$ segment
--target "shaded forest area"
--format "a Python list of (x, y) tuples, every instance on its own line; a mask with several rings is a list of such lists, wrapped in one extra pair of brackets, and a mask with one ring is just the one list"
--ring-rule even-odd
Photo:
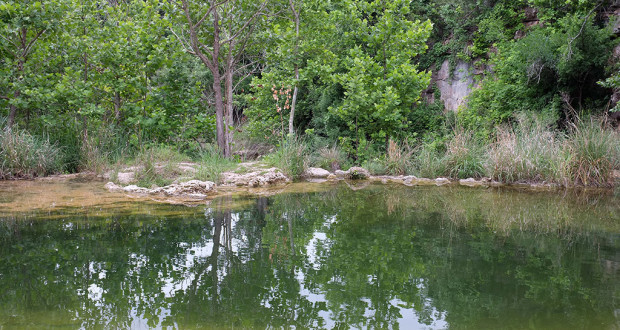
[[(308, 164), (336, 169), (360, 164), (377, 174), (391, 173), (460, 178), (489, 176), (502, 181), (537, 181), (605, 185), (613, 180), (613, 170), (620, 167), (617, 125), (620, 78), (618, 67), (618, 1), (556, 0), (391, 0), (263, 0), (200, 1), (196, 0), (0, 0), (0, 126), (0, 178), (32, 177), (62, 172), (97, 170), (162, 149), (196, 160), (214, 159), (243, 160), (271, 153), (274, 163), (297, 164), (287, 172), (296, 177)], [(446, 109), (437, 74), (446, 66), (452, 80), (460, 63), (465, 63), (473, 79), (457, 109)]]

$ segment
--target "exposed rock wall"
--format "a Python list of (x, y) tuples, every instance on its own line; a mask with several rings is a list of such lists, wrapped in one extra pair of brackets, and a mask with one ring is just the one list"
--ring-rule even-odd
[(445, 60), (442, 64), (439, 70), (433, 73), (430, 87), (423, 96), (428, 103), (434, 103), (435, 99), (435, 91), (432, 86), (436, 86), (440, 95), (440, 99), (447, 111), (456, 111), (462, 106), (466, 104), (466, 99), (475, 87), (477, 87), (483, 75), (491, 70), (488, 66), (480, 66), (475, 63), (470, 63), (462, 61), (458, 61), (452, 70), (450, 70), (451, 65), (449, 60)]

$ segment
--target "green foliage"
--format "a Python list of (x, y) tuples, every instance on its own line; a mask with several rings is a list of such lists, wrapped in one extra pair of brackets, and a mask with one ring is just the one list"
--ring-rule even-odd
[(480, 88), (474, 91), (470, 96), (468, 106), (459, 116), (465, 126), (488, 136), (495, 125), (512, 120), (516, 112), (527, 111), (539, 113), (567, 121), (576, 120), (575, 115), (571, 109), (582, 111), (585, 104), (600, 104), (606, 92), (596, 84), (605, 76), (605, 67), (610, 54), (612, 44), (608, 30), (595, 26), (591, 17), (583, 17), (579, 15), (566, 15), (555, 24), (534, 30), (522, 39), (502, 44), (499, 49), (499, 55), (494, 58), (496, 77), (485, 80)]

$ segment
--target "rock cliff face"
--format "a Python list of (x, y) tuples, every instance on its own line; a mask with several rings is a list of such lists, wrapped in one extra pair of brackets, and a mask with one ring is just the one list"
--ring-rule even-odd
[[(440, 94), (440, 99), (447, 111), (457, 111), (462, 106), (466, 104), (467, 98), (473, 89), (478, 86), (479, 82), (484, 74), (491, 70), (486, 66), (480, 67), (475, 63), (470, 63), (459, 60), (451, 71), (450, 61), (446, 60), (442, 64), (439, 70), (433, 73), (431, 82), (431, 86), (436, 86)], [(433, 103), (435, 99), (434, 90), (431, 88), (425, 92), (424, 99), (428, 102)]]

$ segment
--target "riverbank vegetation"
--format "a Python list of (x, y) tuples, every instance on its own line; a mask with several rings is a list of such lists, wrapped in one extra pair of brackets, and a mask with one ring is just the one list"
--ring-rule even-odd
[[(45, 0), (29, 2), (10, 0), (0, 2), (0, 126), (0, 178), (27, 178), (65, 172), (90, 171), (101, 173), (124, 165), (141, 164), (140, 182), (155, 183), (162, 180), (152, 176), (155, 166), (189, 160), (200, 164), (197, 177), (216, 181), (222, 172), (235, 167), (235, 162), (261, 158), (296, 178), (310, 165), (335, 171), (357, 165), (377, 174), (408, 174), (424, 177), (476, 178), (487, 177), (504, 182), (546, 182), (567, 185), (614, 185), (614, 170), (620, 170), (620, 158), (617, 104), (620, 86), (618, 70), (618, 5), (613, 1), (466, 0), (450, 1), (293, 0), (175, 1), (147, 0)], [(471, 83), (457, 109), (447, 108), (445, 82), (462, 75), (455, 68), (467, 68)], [(439, 77), (443, 67), (448, 69), (447, 77)]]

